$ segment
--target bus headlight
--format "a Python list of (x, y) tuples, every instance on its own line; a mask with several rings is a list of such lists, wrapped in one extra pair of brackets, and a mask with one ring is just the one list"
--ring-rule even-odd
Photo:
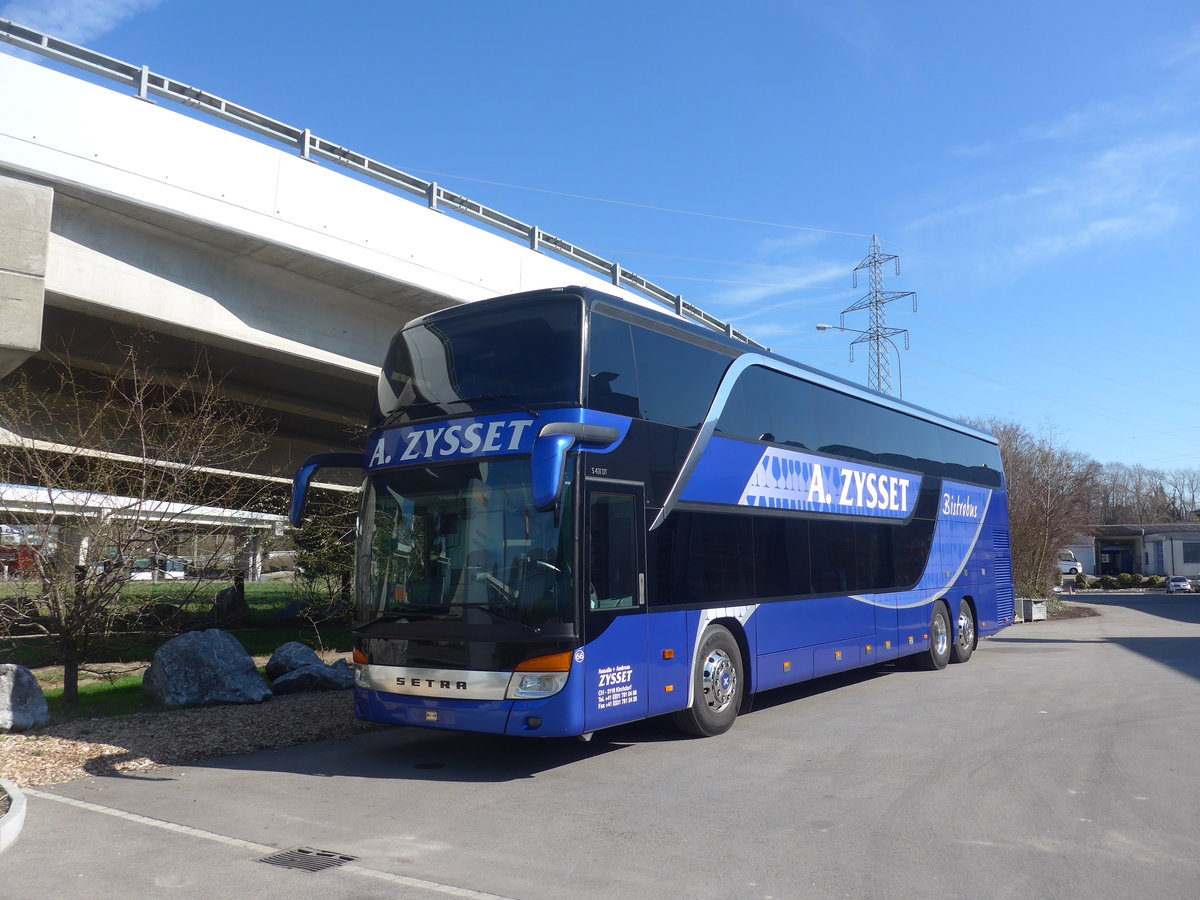
[(353, 667), (355, 685), (360, 688), (370, 688), (370, 675), (368, 670), (368, 666), (356, 663)]
[(518, 673), (513, 674), (509, 684), (507, 695), (508, 699), (539, 699), (551, 696), (562, 690), (567, 681), (568, 673)]
[(506, 695), (507, 699), (540, 699), (551, 696), (561, 691), (567, 682), (572, 659), (570, 651), (556, 654), (532, 658), (519, 664), (510, 679)]
[(368, 658), (362, 650), (355, 648), (352, 654), (352, 665), (355, 683), (358, 688), (370, 688), (370, 678), (369, 673)]

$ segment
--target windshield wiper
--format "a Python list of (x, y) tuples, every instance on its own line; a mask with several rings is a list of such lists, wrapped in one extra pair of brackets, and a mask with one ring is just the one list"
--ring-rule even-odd
[(432, 614), (456, 608), (470, 608), (483, 610), (496, 619), (519, 626), (532, 633), (541, 633), (541, 627), (528, 624), (516, 618), (496, 610), (488, 604), (476, 603), (454, 602), (443, 604), (426, 604), (418, 605), (410, 604), (402, 611), (381, 614), (369, 622), (359, 627), (363, 628), (383, 622), (394, 622), (405, 616), (413, 613), (422, 614)]
[(516, 402), (515, 398), (518, 396), (514, 393), (507, 394), (484, 394), (445, 402), (471, 403), (480, 400), (508, 401), (514, 406), (521, 410), (529, 413), (535, 417), (540, 417), (540, 414), (534, 409), (524, 404)]
[(376, 432), (388, 427), (409, 411), (415, 408), (430, 407), (438, 407), (450, 404), (467, 404), (481, 400), (508, 401), (511, 405), (531, 414), (536, 418), (540, 417), (540, 413), (534, 409), (526, 405), (515, 401), (517, 394), (483, 394), (470, 397), (456, 398), (439, 401), (417, 401), (398, 408), (387, 414), (376, 428)]
[(389, 427), (403, 415), (415, 408), (442, 405), (431, 401), (417, 401), (394, 409), (383, 418), (380, 423), (374, 430), (379, 431)]
[(381, 613), (371, 620), (355, 627), (360, 628), (364, 628), (383, 623), (393, 623), (400, 620), (410, 613), (406, 612), (390, 612), (388, 613)]

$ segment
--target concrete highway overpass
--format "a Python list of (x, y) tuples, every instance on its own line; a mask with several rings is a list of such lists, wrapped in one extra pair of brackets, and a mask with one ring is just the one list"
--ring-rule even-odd
[[(308, 453), (354, 446), (387, 342), (399, 326), (415, 315), (504, 293), (569, 284), (586, 284), (650, 303), (643, 294), (670, 301), (665, 291), (568, 243), (386, 166), (177, 82), (0, 20), (0, 39), (124, 82), (129, 90), (109, 88), (18, 56), (0, 56), (0, 195), (0, 377), (22, 368), (36, 377), (66, 356), (77, 369), (103, 371), (117, 363), (120, 345), (146, 333), (155, 337), (143, 350), (166, 375), (186, 373), (201, 350), (230, 396), (265, 409), (277, 427), (273, 451), (264, 468), (286, 474)], [(677, 309), (714, 327), (725, 327), (676, 298)], [(155, 97), (191, 102), (205, 117), (156, 101)], [(227, 126), (228, 121), (258, 133), (254, 138)]]

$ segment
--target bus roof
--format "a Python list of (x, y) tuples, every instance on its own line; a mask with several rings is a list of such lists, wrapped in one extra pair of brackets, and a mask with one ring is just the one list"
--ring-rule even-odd
[(635, 302), (585, 286), (572, 285), (559, 288), (548, 288), (500, 296), (444, 309), (426, 314), (407, 323), (404, 328), (427, 324), (446, 318), (468, 315), (481, 307), (491, 308), (554, 296), (575, 296), (590, 310), (594, 306), (610, 307), (623, 313), (687, 336), (736, 356), (749, 354), (764, 357), (764, 361), (773, 361), (819, 384), (879, 405), (943, 425), (993, 444), (999, 444), (993, 435), (952, 417), (886, 394), (773, 352), (769, 349), (742, 341), (667, 310)]

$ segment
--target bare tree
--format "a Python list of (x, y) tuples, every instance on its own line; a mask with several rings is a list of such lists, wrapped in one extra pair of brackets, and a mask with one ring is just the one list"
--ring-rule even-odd
[(1165, 472), (1164, 487), (1174, 521), (1193, 521), (1200, 516), (1200, 469), (1179, 469)]
[(1100, 475), (1101, 466), (1086, 455), (1070, 451), (1056, 444), (1052, 436), (1033, 434), (1017, 423), (996, 419), (976, 421), (978, 426), (992, 432), (999, 439), (1008, 495), (1015, 591), (1022, 596), (1046, 596), (1054, 579), (1056, 553), (1089, 523), (1091, 508), (1090, 502)]
[(1109, 463), (1102, 466), (1093, 503), (1091, 519), (1093, 524), (1154, 524), (1193, 521), (1200, 516), (1200, 469), (1181, 469), (1167, 471), (1120, 463)]
[(301, 615), (311, 626), (320, 642), (320, 624), (330, 622), (349, 624), (352, 618), (351, 585), (355, 559), (355, 539), (358, 497), (356, 492), (330, 491), (312, 492), (303, 523), (290, 536), (295, 549), (299, 592), (306, 605)]
[[(72, 367), (69, 359), (57, 359), (40, 368), (28, 364), (6, 380), (0, 396), (0, 500), (9, 523), (35, 551), (26, 556), (26, 575), (0, 597), (0, 624), (47, 636), (64, 671), (64, 701), (69, 705), (77, 701), (79, 672), (101, 641), (120, 631), (143, 629), (152, 595), (128, 590), (136, 560), (149, 560), (152, 573), (156, 562), (179, 551), (184, 537), (203, 532), (208, 559), (190, 560), (193, 570), (212, 573), (215, 558), (228, 556), (234, 535), (218, 536), (230, 510), (266, 509), (273, 484), (243, 476), (263, 446), (265, 433), (252, 411), (223, 397), (202, 359), (181, 376), (154, 372), (141, 362), (136, 346), (126, 346), (117, 365), (102, 374)], [(202, 578), (185, 582), (192, 597), (202, 588)]]

